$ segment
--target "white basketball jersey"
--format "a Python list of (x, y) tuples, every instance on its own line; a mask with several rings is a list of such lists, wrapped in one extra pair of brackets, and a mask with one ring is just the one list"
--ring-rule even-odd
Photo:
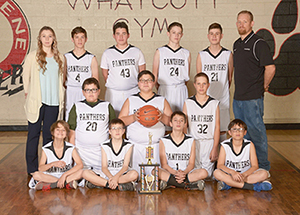
[(126, 90), (133, 89), (131, 88), (137, 87), (138, 81), (137, 83), (137, 78), (139, 71), (139, 66), (145, 64), (145, 60), (141, 50), (136, 47), (129, 45), (126, 49), (122, 51), (113, 46), (104, 51), (101, 61), (101, 69), (108, 69), (108, 76), (107, 81), (105, 86), (112, 89), (121, 91)]
[(220, 109), (227, 108), (229, 108), (229, 94), (228, 71), (228, 64), (231, 53), (231, 52), (224, 48), (215, 56), (210, 52), (208, 48), (204, 50), (199, 52), (201, 58), (202, 68), (202, 72), (206, 73), (208, 75), (210, 83), (210, 87), (208, 89), (207, 94), (216, 99), (220, 101)]
[(106, 154), (107, 158), (107, 167), (111, 174), (114, 175), (116, 174), (122, 169), (124, 162), (125, 157), (128, 151), (132, 146), (132, 144), (123, 140), (123, 142), (119, 152), (115, 152), (113, 148), (111, 140), (102, 144), (102, 150), (104, 150)]
[(238, 154), (234, 152), (232, 141), (231, 137), (230, 139), (224, 141), (220, 144), (222, 145), (224, 149), (226, 154), (225, 163), (224, 165), (229, 168), (241, 173), (243, 173), (249, 169), (251, 168), (250, 155), (250, 150), (251, 142), (245, 139), (244, 139), (241, 150)]
[[(165, 134), (165, 127), (163, 123), (162, 122), (158, 122), (158, 123), (151, 127), (146, 127), (140, 124), (139, 122), (135, 121), (134, 123), (130, 124), (127, 128), (127, 138), (133, 143), (143, 144), (147, 145), (149, 142), (149, 132), (153, 135), (152, 139), (153, 143), (158, 143), (160, 138), (164, 136)], [(159, 95), (154, 94), (154, 96), (148, 100), (147, 101), (140, 97), (139, 93), (129, 97), (129, 115), (133, 114), (140, 108), (146, 105), (151, 105), (157, 108), (163, 113), (164, 108), (164, 104), (165, 98)]]
[(186, 135), (181, 143), (177, 145), (172, 138), (170, 134), (161, 139), (165, 147), (165, 151), (168, 164), (170, 167), (176, 170), (184, 170), (188, 167), (191, 152), (192, 146), (194, 139), (191, 137)]
[(195, 139), (213, 139), (214, 136), (215, 126), (216, 121), (215, 121), (217, 106), (218, 108), (219, 101), (211, 97), (209, 97), (205, 104), (203, 106), (197, 102), (195, 96), (191, 96), (193, 97), (188, 98), (185, 102), (187, 110), (188, 124), (188, 134), (189, 134)]
[(71, 51), (65, 54), (67, 67), (67, 78), (66, 85), (69, 86), (77, 87), (81, 88), (82, 85), (84, 81), (88, 78), (92, 77), (91, 63), (94, 56), (94, 55), (86, 51), (82, 56), (78, 57), (72, 52), (74, 51)]
[(100, 144), (108, 140), (109, 136), (108, 128), (109, 118), (109, 102), (99, 100), (95, 106), (91, 106), (85, 101), (75, 102), (76, 110), (76, 114), (77, 116), (76, 121), (77, 125), (75, 131), (75, 145), (81, 147), (88, 148), (98, 146), (100, 147)]
[(158, 48), (160, 56), (160, 60), (158, 78), (158, 83), (161, 85), (174, 85), (183, 84), (187, 81), (189, 80), (189, 64), (188, 60), (190, 53), (188, 50), (181, 47), (176, 50), (171, 49), (168, 45)]
[(54, 167), (54, 166), (47, 170), (46, 171), (46, 172), (51, 173), (63, 173), (69, 170), (73, 167), (73, 161), (72, 154), (75, 147), (73, 144), (66, 142), (64, 142), (64, 144), (63, 153), (61, 158), (59, 158), (55, 152), (53, 145), (53, 141), (52, 141), (43, 146), (42, 149), (45, 153), (47, 158), (46, 163), (48, 164), (57, 161), (63, 161), (67, 164), (66, 165), (64, 168)]

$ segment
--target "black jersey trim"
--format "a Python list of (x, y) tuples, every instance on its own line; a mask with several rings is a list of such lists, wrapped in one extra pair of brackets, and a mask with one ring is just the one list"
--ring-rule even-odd
[(51, 145), (47, 147), (44, 148), (51, 150), (55, 157), (59, 160), (63, 159), (65, 155), (65, 153), (69, 148), (73, 148), (71, 146), (67, 146), (65, 141), (64, 140), (64, 145), (62, 157), (60, 159), (58, 156), (55, 151), (53, 144), (53, 140), (51, 144)]
[(163, 46), (169, 49), (173, 52), (175, 53), (179, 51), (179, 50), (183, 48), (183, 47), (180, 46), (178, 49), (174, 50), (170, 47), (167, 45)]
[(86, 52), (82, 55), (78, 57), (74, 54), (73, 50), (68, 53), (70, 53), (74, 56), (73, 57), (77, 59), (78, 60), (79, 60), (85, 56), (85, 55), (92, 54), (87, 51), (84, 51)]
[(124, 138), (122, 141), (122, 144), (118, 152), (116, 153), (113, 147), (112, 142), (112, 138), (109, 142), (102, 144), (105, 145), (106, 145), (111, 148), (112, 152), (117, 156), (122, 152), (123, 146), (124, 148), (127, 144), (131, 144), (129, 142), (125, 142)]
[(111, 47), (110, 48), (110, 49), (114, 49), (120, 53), (123, 54), (129, 50), (129, 49), (134, 47), (134, 45), (133, 47), (130, 43), (126, 49), (122, 51), (118, 49), (115, 45)]
[(154, 92), (153, 91), (154, 95), (152, 97), (147, 100), (146, 100), (140, 96), (140, 92), (136, 94), (133, 95), (136, 96), (137, 96), (146, 103), (147, 103), (152, 100), (156, 97), (160, 97), (160, 95), (158, 95)]
[(80, 101), (80, 102), (84, 103), (90, 107), (93, 108), (99, 104), (99, 103), (106, 102), (98, 99), (98, 101), (94, 103), (90, 103), (85, 100), (87, 99)]
[(221, 49), (217, 55), (214, 55), (210, 52), (209, 47), (207, 48), (202, 51), (208, 52), (210, 56), (214, 58), (215, 59), (216, 59), (221, 55), (223, 51), (229, 51), (225, 48), (223, 47), (221, 47)]
[(163, 138), (167, 139), (171, 140), (171, 141), (178, 149), (185, 141), (186, 140), (191, 138), (193, 137), (188, 136), (185, 134), (184, 133), (184, 137), (182, 141), (178, 144), (175, 142), (171, 136), (171, 134), (169, 134)]
[(250, 144), (250, 143), (248, 140), (246, 143), (245, 139), (243, 140), (242, 147), (239, 153), (236, 153), (233, 148), (233, 145), (232, 140), (231, 138), (229, 142), (225, 142), (224, 144), (228, 145), (231, 149), (233, 153), (235, 156), (239, 156), (243, 151), (243, 150), (246, 146)]
[(207, 106), (210, 101), (215, 100), (215, 99), (209, 96), (209, 97), (205, 103), (206, 104), (202, 105), (199, 103), (198, 102), (195, 96), (195, 95), (187, 99), (191, 99), (192, 100), (202, 109), (206, 106)]

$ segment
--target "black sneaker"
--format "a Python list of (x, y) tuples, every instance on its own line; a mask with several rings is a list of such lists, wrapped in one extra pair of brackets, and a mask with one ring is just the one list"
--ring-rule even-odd
[(118, 184), (118, 187), (120, 191), (135, 191), (135, 183), (133, 182), (130, 182), (126, 183)]
[(184, 188), (186, 190), (204, 190), (205, 186), (205, 184), (204, 180), (198, 180), (198, 181), (186, 184)]
[(104, 188), (103, 187), (95, 185), (90, 182), (86, 180), (85, 183), (85, 187), (89, 188), (90, 189), (96, 188), (100, 189)]

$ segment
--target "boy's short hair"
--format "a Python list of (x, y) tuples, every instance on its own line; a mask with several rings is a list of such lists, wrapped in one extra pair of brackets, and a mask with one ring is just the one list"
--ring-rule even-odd
[(97, 79), (93, 77), (87, 79), (83, 82), (82, 87), (82, 89), (83, 91), (86, 85), (95, 84), (96, 85), (98, 89), (100, 89), (100, 85)]
[(63, 126), (67, 133), (67, 137), (70, 131), (69, 124), (63, 120), (58, 120), (52, 124), (50, 128), (50, 131), (53, 137), (54, 130), (58, 127), (58, 124), (61, 124)]
[(140, 78), (144, 75), (150, 75), (153, 80), (154, 83), (155, 81), (155, 77), (151, 71), (147, 70), (142, 70), (144, 71), (141, 71), (138, 75), (137, 81), (139, 82)]
[(254, 19), (252, 12), (251, 12), (247, 10), (243, 10), (239, 12), (237, 16), (237, 17), (241, 14), (247, 14), (251, 17), (250, 18), (251, 23)]
[(219, 29), (221, 32), (222, 35), (222, 26), (218, 23), (212, 23), (208, 28), (208, 32), (212, 29)]
[(79, 33), (83, 33), (87, 39), (87, 33), (85, 29), (83, 27), (79, 26), (77, 27), (75, 27), (71, 32), (71, 37), (74, 38), (74, 35)]
[(209, 83), (209, 78), (206, 73), (202, 72), (198, 73), (197, 73), (194, 78), (194, 83), (196, 83), (197, 78), (201, 77), (205, 77), (206, 78), (208, 83)]
[(127, 32), (128, 35), (129, 33), (128, 25), (124, 22), (123, 21), (121, 22), (117, 22), (113, 27), (113, 34), (115, 34), (117, 28), (125, 28)]
[(247, 130), (247, 126), (246, 123), (239, 119), (235, 119), (231, 121), (228, 126), (228, 130), (231, 130), (232, 127), (234, 127), (234, 125), (237, 125), (244, 128), (246, 130)]
[(176, 26), (181, 28), (181, 29), (183, 33), (183, 27), (181, 23), (177, 22), (175, 22), (171, 23), (168, 27), (167, 30), (169, 33), (171, 29)]
[(119, 124), (121, 124), (123, 128), (125, 128), (125, 124), (121, 119), (117, 118), (113, 119), (109, 122), (109, 129), (111, 129), (112, 125)]
[(172, 123), (172, 120), (176, 114), (177, 115), (184, 117), (184, 121), (187, 122), (187, 118), (185, 114), (181, 111), (176, 111), (172, 113), (171, 116), (170, 120)]

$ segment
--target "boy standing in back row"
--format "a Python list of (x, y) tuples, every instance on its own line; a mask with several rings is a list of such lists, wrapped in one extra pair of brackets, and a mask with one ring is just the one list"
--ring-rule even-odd
[(233, 70), (233, 57), (232, 52), (222, 47), (220, 43), (223, 37), (221, 24), (214, 23), (209, 26), (207, 36), (210, 43), (210, 46), (202, 51), (199, 52), (197, 58), (197, 73), (203, 72), (207, 74), (209, 78), (210, 86), (207, 92), (208, 95), (216, 99), (220, 102), (219, 106), (220, 110), (220, 142), (226, 139), (226, 135), (227, 127), (230, 121), (230, 99), (229, 90), (232, 78)]
[(85, 50), (85, 44), (87, 41), (87, 33), (85, 29), (81, 27), (76, 27), (72, 30), (71, 35), (71, 39), (74, 44), (74, 49), (71, 51), (65, 54), (66, 62), (64, 72), (65, 72), (64, 77), (64, 85), (66, 88), (66, 107), (65, 118), (67, 122), (69, 115), (70, 111), (75, 102), (83, 100), (84, 98), (81, 88), (84, 81), (88, 78), (93, 77), (99, 81), (98, 67), (98, 63), (96, 57), (92, 54)]
[(130, 95), (138, 93), (138, 88), (137, 77), (140, 71), (145, 70), (146, 66), (144, 56), (140, 49), (129, 44), (128, 43), (128, 39), (130, 35), (127, 24), (124, 22), (117, 22), (113, 27), (113, 37), (117, 44), (105, 50), (102, 56), (101, 63), (101, 67), (103, 76), (106, 83), (106, 89), (105, 100), (111, 103), (118, 116), (124, 102)]

